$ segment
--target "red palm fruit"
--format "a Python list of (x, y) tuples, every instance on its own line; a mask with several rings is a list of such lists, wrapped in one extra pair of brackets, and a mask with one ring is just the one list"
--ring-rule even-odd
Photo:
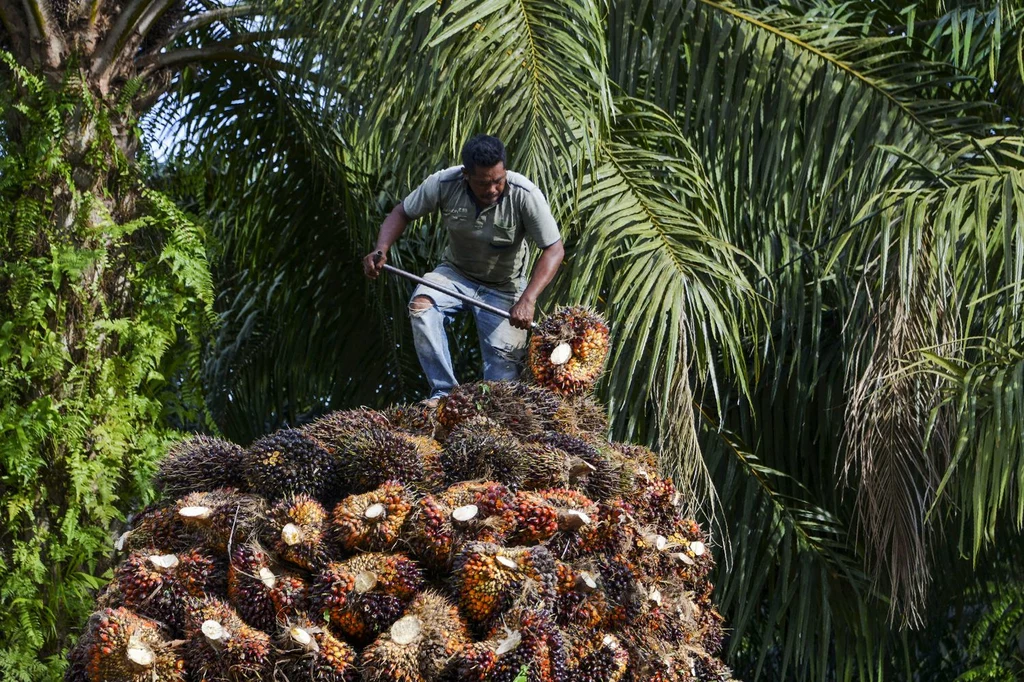
[(192, 679), (214, 682), (258, 682), (268, 679), (272, 673), (273, 655), (270, 639), (267, 634), (246, 624), (230, 606), (216, 599), (207, 599), (200, 603), (190, 615), (189, 627), (187, 631), (186, 658)]
[(603, 319), (595, 313), (584, 308), (575, 307), (561, 309), (550, 315), (534, 330), (529, 346), (527, 364), (535, 383), (561, 394), (574, 395), (590, 392), (600, 377), (609, 348), (609, 330)]
[(597, 538), (600, 532), (598, 528), (598, 505), (579, 492), (562, 489), (549, 489), (538, 493), (557, 513), (558, 529), (547, 542), (548, 549), (557, 557), (567, 559), (581, 555), (585, 550), (598, 542)]
[(360, 679), (356, 661), (356, 653), (352, 647), (306, 617), (299, 615), (292, 620), (279, 626), (274, 642), (278, 653), (275, 666), (288, 682), (355, 682)]
[(524, 679), (528, 682), (556, 682), (568, 678), (568, 651), (564, 637), (554, 623), (549, 613), (542, 609), (524, 608), (515, 609), (504, 615), (501, 623), (496, 623), (487, 639), (492, 646), (496, 659), (487, 679), (508, 682)]
[(319, 498), (335, 485), (334, 460), (322, 442), (296, 429), (282, 429), (256, 441), (246, 450), (242, 459), (241, 471), (249, 489), (272, 501), (300, 494), (306, 494)]
[(302, 494), (282, 500), (272, 507), (268, 515), (267, 523), (262, 532), (265, 541), (278, 557), (306, 569), (314, 569), (320, 566), (325, 560), (323, 545), (325, 531), (327, 524), (327, 513), (319, 502), (310, 496)]
[(518, 602), (537, 601), (551, 605), (555, 599), (556, 578), (554, 560), (544, 546), (512, 548), (503, 548), (490, 543), (472, 542), (465, 545), (455, 560), (453, 569), (458, 604), (466, 618), (472, 622), (488, 625), (506, 609)]
[(141, 615), (150, 617), (167, 624), (175, 634), (182, 632), (191, 597), (200, 597), (208, 590), (221, 586), (222, 579), (221, 572), (211, 557), (195, 551), (186, 552), (180, 555), (159, 553), (155, 550), (134, 552), (120, 565), (115, 573), (115, 582), (124, 604)]
[(141, 616), (126, 608), (108, 609), (95, 613), (91, 616), (79, 641), (69, 655), (70, 664), (65, 679), (69, 682), (98, 682), (102, 680), (122, 680), (126, 682), (149, 682), (154, 679), (163, 682), (183, 682), (185, 678), (183, 660), (178, 649), (157, 623)]
[(409, 605), (406, 614), (364, 650), (361, 663), (365, 680), (375, 682), (389, 680), (419, 680), (425, 682), (441, 679), (453, 671), (454, 658), (470, 641), (468, 633), (455, 607), (440, 593), (428, 590), (419, 594)]
[(576, 630), (572, 640), (570, 659), (570, 671), (567, 679), (571, 682), (619, 682), (625, 676), (629, 663), (629, 654), (627, 650), (614, 635), (595, 631)]
[(388, 627), (400, 616), (405, 606), (423, 586), (422, 574), (415, 562), (401, 554), (366, 553), (343, 562), (331, 563), (316, 578), (310, 592), (313, 613), (325, 616), (332, 628), (345, 636), (361, 642), (368, 641)]
[(635, 492), (635, 502), (636, 516), (639, 523), (661, 529), (669, 530), (673, 527), (679, 516), (679, 504), (681, 495), (670, 479), (653, 478), (638, 486)]
[(245, 621), (256, 628), (268, 629), (274, 626), (277, 621), (277, 610), (270, 595), (276, 583), (278, 573), (271, 558), (262, 547), (253, 542), (237, 546), (233, 551), (228, 574), (228, 596), (231, 604)]
[(412, 498), (403, 485), (396, 481), (387, 481), (379, 488), (368, 493), (349, 496), (337, 504), (331, 516), (331, 538), (345, 550), (385, 551), (393, 548), (399, 537), (403, 525), (412, 508)]
[(549, 504), (539, 493), (519, 491), (512, 502), (515, 515), (516, 527), (512, 540), (519, 544), (533, 544), (546, 541), (558, 531), (559, 524), (558, 517), (558, 510)]
[(153, 484), (166, 498), (175, 499), (192, 492), (222, 488), (241, 488), (244, 484), (240, 471), (240, 465), (243, 448), (227, 441), (202, 435), (197, 435), (174, 444), (161, 461)]
[(255, 538), (266, 513), (266, 503), (260, 496), (239, 492), (233, 489), (220, 489), (212, 491), (191, 493), (175, 502), (174, 507), (178, 523), (200, 544), (215, 553), (226, 553), (228, 543), (241, 544)]
[(132, 521), (132, 528), (121, 535), (115, 543), (115, 549), (119, 551), (135, 551), (145, 549), (155, 549), (163, 553), (172, 553), (185, 550), (198, 542), (192, 531), (184, 526), (173, 503), (163, 503), (151, 506), (139, 513)]

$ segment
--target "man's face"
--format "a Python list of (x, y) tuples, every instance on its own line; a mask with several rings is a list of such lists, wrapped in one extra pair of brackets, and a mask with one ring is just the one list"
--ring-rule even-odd
[(491, 206), (496, 203), (504, 191), (506, 182), (506, 172), (503, 161), (488, 168), (477, 167), (470, 173), (464, 172), (465, 177), (474, 196), (481, 207)]

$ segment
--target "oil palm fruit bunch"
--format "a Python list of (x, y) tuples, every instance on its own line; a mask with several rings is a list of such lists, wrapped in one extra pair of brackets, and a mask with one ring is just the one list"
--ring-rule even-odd
[(269, 632), (278, 623), (305, 610), (307, 585), (301, 578), (284, 570), (258, 543), (247, 543), (237, 547), (233, 550), (228, 576), (228, 595), (230, 603), (247, 624)]
[[(164, 499), (139, 515), (117, 545), (124, 554), (70, 658), (69, 681), (84, 682), (119, 679), (296, 682), (446, 682), (482, 680), (552, 682), (703, 682), (729, 675), (719, 659), (724, 625), (713, 601), (711, 542), (686, 512), (694, 503), (659, 474), (656, 454), (644, 447), (607, 441), (604, 409), (584, 392), (570, 395), (508, 381), (460, 386), (435, 412), (417, 404), (380, 412), (354, 410), (335, 412), (300, 429), (275, 432), (243, 451), (212, 439), (187, 441), (165, 459)], [(243, 488), (217, 487), (227, 481), (202, 468), (201, 447), (221, 458), (236, 454)], [(121, 634), (129, 623), (149, 649), (135, 646)], [(197, 477), (188, 480), (190, 461)]]
[(558, 395), (542, 387), (508, 381), (484, 381), (475, 383), (458, 385), (438, 404), (437, 420), (444, 429), (450, 431), (461, 423), (477, 417), (484, 417), (499, 421), (508, 431), (521, 438), (547, 431), (553, 427), (556, 415), (562, 404)]
[(470, 637), (456, 607), (440, 592), (425, 589), (410, 603), (405, 614), (364, 650), (361, 661), (365, 680), (374, 682), (439, 680), (453, 673), (456, 656), (470, 643)]
[(211, 598), (203, 601), (191, 614), (187, 635), (186, 654), (187, 666), (192, 679), (222, 682), (259, 682), (270, 678), (273, 666), (273, 650), (269, 635), (246, 624), (232, 608), (220, 600)]
[(529, 346), (527, 365), (535, 383), (565, 395), (575, 395), (591, 391), (602, 373), (609, 348), (609, 330), (604, 320), (596, 313), (581, 307), (561, 308), (544, 319), (534, 331)]
[(274, 642), (277, 653), (276, 668), (288, 682), (357, 682), (360, 678), (357, 667), (357, 655), (352, 646), (334, 636), (322, 624), (317, 624), (305, 616), (299, 616), (294, 619), (280, 625)]
[(192, 492), (210, 490), (218, 488), (241, 488), (245, 485), (239, 469), (244, 449), (236, 444), (224, 440), (203, 435), (197, 435), (182, 441), (171, 447), (160, 463), (153, 486), (166, 497), (177, 498)]
[(91, 616), (77, 645), (70, 657), (70, 663), (65, 678), (66, 682), (90, 682), (94, 680), (122, 680), (126, 682), (150, 682), (155, 679), (164, 682), (185, 682), (184, 661), (181, 650), (157, 622), (141, 616), (127, 608), (106, 608)]
[(179, 555), (159, 553), (155, 550), (133, 552), (115, 571), (114, 582), (116, 588), (107, 598), (109, 603), (115, 602), (132, 609), (140, 615), (149, 617), (166, 624), (176, 636), (182, 634), (193, 598), (200, 598), (208, 591), (217, 591), (224, 579), (223, 570), (212, 557), (195, 550), (189, 550)]
[(328, 524), (328, 516), (322, 505), (309, 495), (301, 494), (280, 501), (271, 508), (262, 531), (264, 540), (274, 553), (282, 559), (305, 569), (315, 569), (325, 561), (326, 556), (324, 542)]
[(335, 478), (332, 457), (322, 442), (295, 429), (283, 429), (255, 441), (246, 451), (242, 458), (241, 472), (248, 488), (269, 500), (275, 501), (289, 495), (307, 494), (318, 498), (333, 486)]
[(371, 492), (347, 497), (336, 505), (330, 520), (330, 532), (335, 541), (344, 550), (384, 551), (392, 549), (398, 540), (403, 526), (413, 506), (413, 497), (399, 481), (387, 481), (379, 488)]

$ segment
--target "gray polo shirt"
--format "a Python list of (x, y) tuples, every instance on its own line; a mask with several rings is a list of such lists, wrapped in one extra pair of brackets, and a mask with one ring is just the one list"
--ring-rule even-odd
[(449, 233), (449, 244), (442, 259), (467, 276), (493, 288), (506, 291), (519, 291), (525, 287), (528, 251), (524, 236), (540, 248), (546, 248), (562, 239), (545, 197), (533, 183), (518, 173), (507, 171), (506, 189), (495, 205), (480, 210), (463, 176), (461, 166), (455, 166), (430, 175), (421, 185), (403, 200), (403, 209), (411, 220), (440, 209), (443, 223)]

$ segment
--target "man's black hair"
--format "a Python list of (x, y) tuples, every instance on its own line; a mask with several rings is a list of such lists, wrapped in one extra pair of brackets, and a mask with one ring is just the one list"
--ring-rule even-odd
[(505, 148), (500, 139), (494, 136), (483, 134), (478, 134), (465, 143), (461, 153), (462, 164), (465, 172), (472, 173), (476, 167), (489, 168), (500, 162), (504, 164), (506, 159)]

